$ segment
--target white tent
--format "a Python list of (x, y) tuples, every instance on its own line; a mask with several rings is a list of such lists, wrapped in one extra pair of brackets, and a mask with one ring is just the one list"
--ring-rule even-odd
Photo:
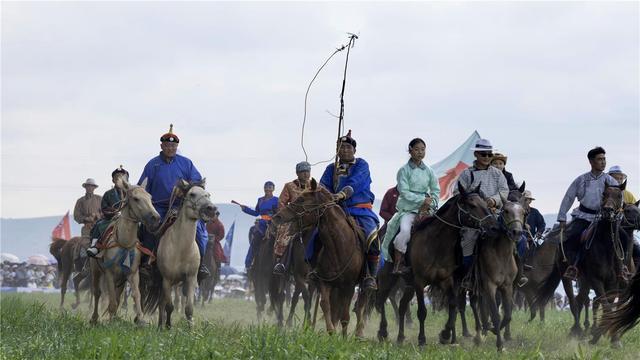
[(20, 263), (20, 260), (16, 255), (8, 253), (1, 253), (0, 256), (0, 262), (5, 263), (3, 262), (7, 261), (11, 263)]

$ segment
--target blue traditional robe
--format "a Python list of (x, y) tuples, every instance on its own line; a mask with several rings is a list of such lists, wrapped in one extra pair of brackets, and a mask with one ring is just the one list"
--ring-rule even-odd
[[(153, 158), (147, 163), (139, 180), (137, 185), (141, 185), (145, 178), (147, 179), (146, 191), (150, 193), (152, 197), (153, 205), (163, 219), (166, 215), (169, 209), (169, 202), (173, 188), (180, 179), (190, 182), (199, 181), (203, 178), (190, 159), (178, 154), (169, 160), (161, 153)], [(196, 241), (198, 245), (201, 257), (204, 256), (208, 239), (208, 235), (206, 231), (206, 224), (202, 221), (198, 219), (196, 231)], [(146, 236), (142, 243), (147, 247), (154, 250), (156, 246), (153, 239)], [(173, 207), (177, 207), (180, 203), (175, 203)]]
[(379, 222), (378, 218), (371, 208), (375, 197), (370, 189), (371, 179), (368, 163), (364, 159), (358, 158), (352, 163), (348, 164), (340, 164), (341, 168), (335, 185), (333, 179), (335, 164), (331, 164), (327, 166), (321, 178), (320, 183), (328, 190), (332, 193), (336, 194), (344, 189), (344, 187), (349, 186), (353, 188), (353, 195), (344, 201), (342, 205), (346, 212), (353, 217), (364, 231), (369, 245), (369, 255), (379, 255), (379, 245), (376, 239)]
[[(260, 197), (257, 202), (254, 210), (246, 206), (242, 206), (242, 211), (247, 214), (254, 216), (261, 216), (258, 221), (257, 228), (262, 238), (263, 237), (269, 224), (271, 221), (271, 217), (277, 212), (278, 204), (278, 197), (274, 196), (266, 200), (265, 197)], [(254, 244), (250, 242), (250, 245), (245, 260), (245, 267), (249, 268), (253, 262), (254, 252)]]

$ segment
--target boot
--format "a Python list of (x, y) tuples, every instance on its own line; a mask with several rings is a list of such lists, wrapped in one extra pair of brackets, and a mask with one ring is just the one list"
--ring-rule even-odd
[(405, 254), (399, 251), (394, 249), (394, 267), (392, 271), (392, 274), (397, 275), (403, 275), (408, 273), (410, 269), (404, 264), (405, 258), (404, 260)]
[(98, 240), (99, 239), (95, 238), (91, 240), (90, 248), (89, 246), (86, 250), (86, 254), (91, 257), (95, 257), (98, 255), (99, 251), (98, 247), (97, 249), (97, 244)]
[(377, 290), (377, 285), (375, 276), (376, 276), (378, 265), (378, 256), (372, 257), (367, 259), (367, 263), (365, 267), (365, 277), (363, 283), (363, 287), (365, 291), (370, 290)]
[(199, 267), (197, 277), (197, 281), (200, 282), (205, 279), (212, 275), (211, 274), (203, 262), (201, 260)]
[(515, 254), (514, 254), (517, 265), (518, 271), (516, 277), (517, 275), (517, 286), (519, 287), (523, 287), (527, 283), (529, 279), (524, 275), (524, 267), (523, 258), (522, 260), (516, 252)]
[(276, 275), (284, 275), (286, 271), (286, 269), (284, 265), (281, 261), (281, 259), (280, 257), (276, 257), (275, 262), (276, 260), (276, 263), (273, 269), (273, 274)]

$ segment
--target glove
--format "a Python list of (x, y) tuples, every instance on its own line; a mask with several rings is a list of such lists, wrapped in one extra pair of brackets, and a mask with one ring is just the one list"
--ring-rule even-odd
[(340, 192), (332, 195), (335, 202), (341, 201), (345, 199), (346, 199), (346, 194), (342, 191)]

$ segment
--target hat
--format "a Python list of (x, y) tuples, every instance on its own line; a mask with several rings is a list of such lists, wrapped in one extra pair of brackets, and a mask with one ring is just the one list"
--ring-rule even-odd
[(490, 141), (486, 139), (478, 139), (475, 145), (475, 147), (472, 147), (471, 150), (476, 151), (493, 151), (494, 149)]
[(494, 153), (493, 156), (492, 161), (495, 160), (502, 160), (506, 166), (507, 162), (507, 156), (501, 153)]
[(300, 162), (296, 165), (296, 173), (307, 171), (309, 171), (311, 170), (311, 166), (308, 162), (304, 161)]
[(338, 143), (346, 143), (352, 145), (355, 149), (356, 147), (356, 140), (351, 137), (351, 130), (350, 128), (347, 134), (348, 135), (343, 136), (338, 139)]
[(611, 166), (608, 172), (608, 174), (621, 174), (626, 176), (626, 175), (623, 171), (620, 166), (616, 165), (615, 166)]
[(89, 178), (81, 185), (84, 187), (89, 186), (93, 186), (98, 187), (98, 186), (96, 182), (93, 178)]
[(264, 187), (270, 186), (275, 188), (275, 184), (271, 181), (267, 181), (266, 183), (265, 181)]
[(179, 143), (179, 139), (178, 136), (173, 133), (173, 124), (170, 124), (170, 128), (168, 132), (161, 136), (160, 141), (163, 142), (168, 142)]
[(536, 199), (532, 197), (532, 195), (531, 191), (527, 190), (525, 190), (523, 194), (523, 198), (528, 199), (534, 200)]
[(112, 175), (113, 178), (116, 174), (126, 174), (127, 178), (129, 175), (128, 171), (124, 169), (122, 165), (120, 165), (120, 167), (114, 170), (111, 175)]

